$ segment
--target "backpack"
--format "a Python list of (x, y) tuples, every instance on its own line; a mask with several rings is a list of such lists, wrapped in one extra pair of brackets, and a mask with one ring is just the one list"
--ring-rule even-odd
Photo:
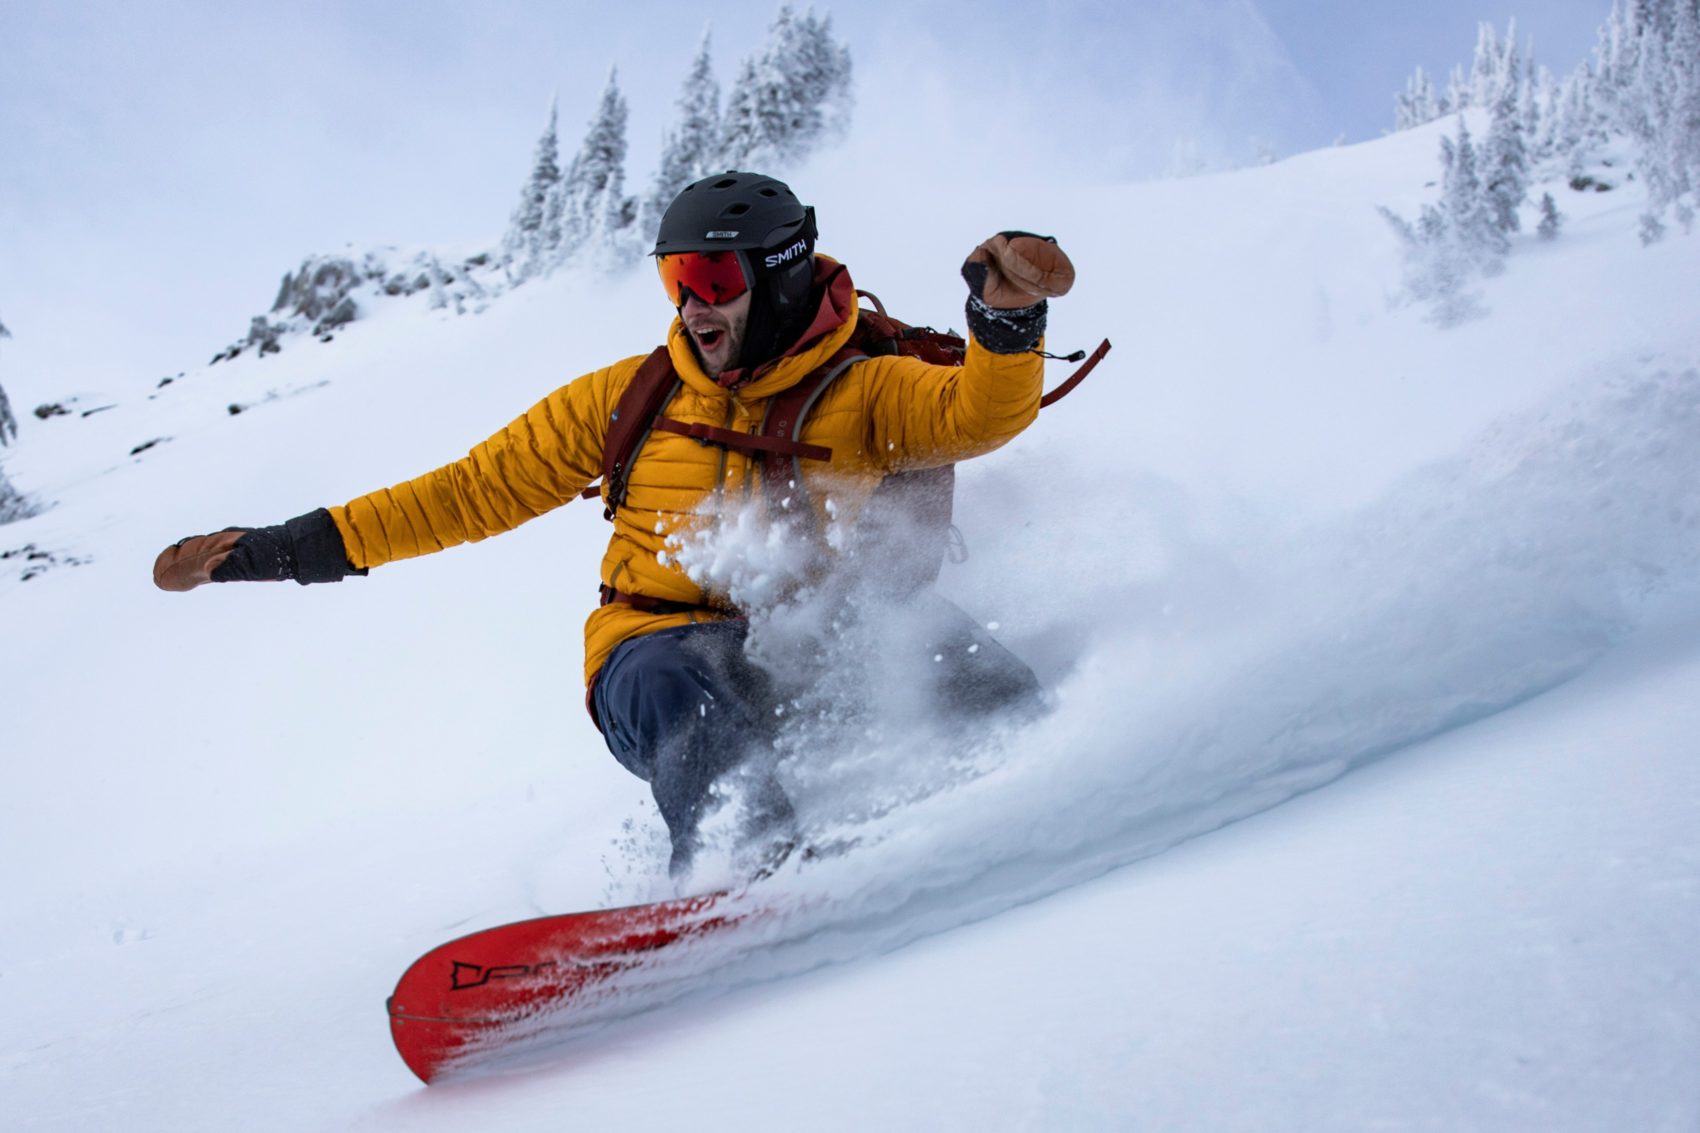
[[(955, 333), (910, 325), (890, 317), (876, 296), (859, 290), (856, 295), (871, 302), (874, 309), (860, 308), (855, 330), (844, 347), (794, 385), (772, 396), (758, 432), (746, 433), (700, 424), (688, 425), (661, 415), (680, 384), (665, 346), (659, 347), (645, 360), (613, 409), (604, 448), (601, 481), (584, 490), (583, 498), (605, 495), (604, 518), (611, 520), (625, 501), (629, 471), (653, 429), (660, 429), (758, 456), (770, 505), (784, 502), (789, 513), (812, 519), (804, 461), (829, 462), (831, 450), (798, 440), (809, 413), (832, 383), (854, 363), (875, 356), (904, 355), (935, 365), (963, 365), (966, 341)], [(906, 537), (891, 542), (906, 549), (901, 556), (882, 551), (881, 570), (896, 591), (908, 593), (934, 583), (947, 555), (956, 563), (967, 558), (960, 533), (951, 522), (955, 465), (947, 465), (890, 473), (880, 482), (859, 519), (859, 531), (889, 526), (900, 529)], [(1086, 362), (1062, 384), (1042, 397), (1041, 408), (1070, 393), (1111, 348), (1107, 338), (1089, 357), (1083, 352), (1043, 357)]]

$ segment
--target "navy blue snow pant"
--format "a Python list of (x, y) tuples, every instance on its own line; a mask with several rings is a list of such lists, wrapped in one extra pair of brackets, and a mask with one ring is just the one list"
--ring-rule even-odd
[[(743, 842), (784, 847), (795, 835), (792, 807), (774, 774), (774, 746), (783, 698), (771, 675), (745, 656), (746, 621), (726, 620), (671, 628), (628, 640), (614, 650), (595, 681), (592, 705), (610, 751), (623, 766), (649, 784), (672, 841), (671, 870), (676, 876), (687, 869), (700, 844), (699, 825), (709, 808), (715, 781), (736, 770), (744, 785)], [(966, 614), (933, 594), (922, 599), (932, 628), (926, 646), (942, 659), (934, 693), (941, 715), (977, 718), (999, 712), (1037, 710), (1042, 696), (1038, 680), (1024, 663), (992, 639)]]

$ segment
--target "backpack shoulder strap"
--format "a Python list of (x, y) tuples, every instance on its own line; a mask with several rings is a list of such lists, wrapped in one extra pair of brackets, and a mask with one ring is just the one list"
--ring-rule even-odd
[(825, 362), (792, 386), (775, 394), (769, 401), (758, 435), (778, 441), (791, 442), (786, 447), (761, 453), (764, 486), (768, 493), (770, 503), (779, 503), (792, 496), (806, 497), (801, 460), (809, 456), (798, 443), (805, 420), (826, 390), (853, 364), (867, 357), (866, 353), (852, 344), (844, 346)]
[(642, 362), (612, 411), (603, 449), (602, 481), (587, 488), (582, 494), (584, 498), (605, 494), (605, 518), (612, 520), (614, 513), (624, 502), (631, 463), (647, 438), (663, 406), (670, 400), (680, 383), (673, 370), (667, 346), (660, 346)]

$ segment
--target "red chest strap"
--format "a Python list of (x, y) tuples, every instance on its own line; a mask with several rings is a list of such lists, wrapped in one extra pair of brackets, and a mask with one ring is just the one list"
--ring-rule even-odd
[(832, 450), (821, 446), (804, 444), (787, 437), (745, 433), (698, 423), (690, 424), (659, 416), (654, 423), (654, 428), (755, 455), (823, 461), (831, 461)]

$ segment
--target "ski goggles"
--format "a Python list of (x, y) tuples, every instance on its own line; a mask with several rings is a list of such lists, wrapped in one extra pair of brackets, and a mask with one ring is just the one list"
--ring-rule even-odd
[(665, 290), (675, 309), (684, 306), (687, 289), (705, 303), (718, 305), (735, 299), (749, 289), (752, 283), (751, 272), (743, 254), (734, 250), (719, 251), (692, 251), (658, 255), (656, 259), (659, 274)]

